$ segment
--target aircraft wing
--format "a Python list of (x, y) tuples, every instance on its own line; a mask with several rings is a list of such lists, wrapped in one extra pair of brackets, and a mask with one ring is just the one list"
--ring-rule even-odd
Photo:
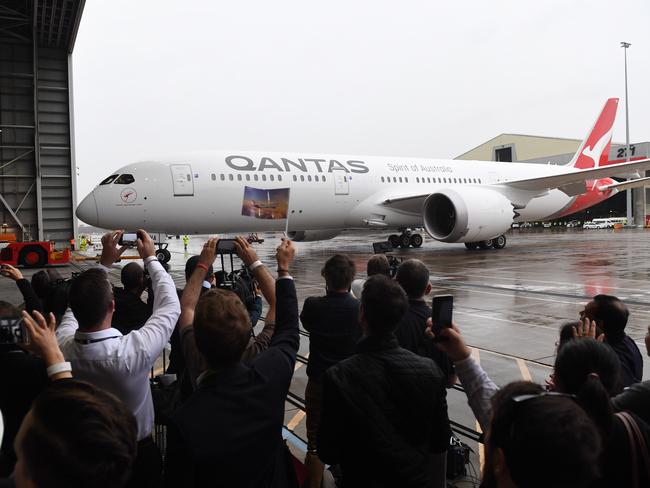
[(612, 184), (608, 185), (598, 186), (598, 190), (602, 192), (603, 191), (612, 190), (623, 191), (629, 189), (647, 185), (650, 184), (650, 177), (645, 177)]
[(387, 198), (382, 202), (385, 205), (400, 211), (412, 213), (417, 213), (421, 211), (424, 201), (432, 192), (425, 193), (410, 195), (406, 195)]
[(585, 181), (599, 178), (628, 175), (637, 171), (642, 171), (650, 169), (650, 159), (642, 159), (644, 160), (635, 161), (568, 172), (547, 176), (502, 182), (499, 186), (505, 186), (528, 191), (544, 191), (557, 188), (570, 196), (578, 195), (585, 192)]

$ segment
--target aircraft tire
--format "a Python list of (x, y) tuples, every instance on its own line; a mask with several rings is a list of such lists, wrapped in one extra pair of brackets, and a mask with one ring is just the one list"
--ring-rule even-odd
[(474, 242), (465, 242), (465, 247), (469, 250), (476, 250), (478, 246), (478, 243)]
[(156, 257), (159, 261), (163, 263), (167, 263), (169, 262), (171, 258), (171, 254), (169, 250), (165, 249), (158, 249), (156, 252)]
[(411, 238), (410, 236), (406, 234), (402, 234), (399, 238), (399, 244), (401, 248), (408, 248), (411, 244)]
[(479, 248), (484, 250), (489, 249), (493, 247), (494, 240), (493, 239), (489, 239), (487, 240), (478, 242), (478, 246)]
[(503, 249), (506, 245), (507, 241), (505, 235), (500, 235), (493, 239), (493, 248), (496, 249)]
[(399, 247), (400, 243), (400, 236), (395, 234), (393, 234), (388, 237), (388, 240), (394, 249)]
[(421, 234), (415, 233), (410, 236), (410, 245), (415, 248), (418, 248), (422, 246), (423, 242), (423, 238)]

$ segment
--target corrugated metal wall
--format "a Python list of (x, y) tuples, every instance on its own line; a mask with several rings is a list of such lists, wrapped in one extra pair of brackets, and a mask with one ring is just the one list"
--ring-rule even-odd
[(32, 43), (27, 43), (0, 37), (0, 149), (0, 224), (6, 224), (6, 231), (13, 232), (25, 240), (54, 240), (60, 242), (67, 242), (74, 237), (74, 209), (73, 172), (70, 139), (70, 129), (68, 73), (68, 51), (63, 48), (34, 47)]

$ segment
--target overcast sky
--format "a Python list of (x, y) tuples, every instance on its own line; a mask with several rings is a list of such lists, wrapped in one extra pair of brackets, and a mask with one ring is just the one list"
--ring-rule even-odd
[(363, 1), (351, 0), (305, 1), (93, 0), (86, 3), (74, 51), (74, 98), (79, 200), (115, 168), (143, 158), (204, 149), (232, 149), (452, 158), (501, 133), (508, 132), (583, 139), (608, 96), (622, 98), (613, 140), (625, 141), (623, 54), (620, 41), (632, 42), (628, 55), (631, 142), (650, 140), (650, 8), (649, 0), (587, 1)]

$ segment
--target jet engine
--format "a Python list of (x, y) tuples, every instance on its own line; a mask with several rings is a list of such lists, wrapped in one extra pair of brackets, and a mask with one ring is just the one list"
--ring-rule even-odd
[(473, 187), (458, 189), (444, 189), (428, 196), (423, 205), (422, 212), (425, 230), (435, 239), (444, 242), (476, 242), (486, 240), (505, 233), (510, 227), (513, 221), (514, 215), (513, 205), (505, 196), (498, 192), (490, 189)]
[(295, 231), (290, 231), (288, 235), (290, 239), (296, 242), (307, 242), (331, 239), (335, 237), (340, 234), (341, 230), (337, 229), (331, 229), (329, 230), (317, 230)]

